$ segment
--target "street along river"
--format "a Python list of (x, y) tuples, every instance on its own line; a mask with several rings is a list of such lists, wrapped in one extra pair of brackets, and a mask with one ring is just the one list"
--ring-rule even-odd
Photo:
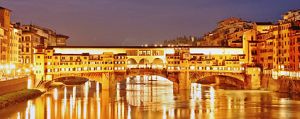
[(157, 76), (137, 76), (128, 78), (123, 82), (118, 84), (116, 90), (106, 91), (102, 91), (99, 83), (93, 82), (87, 82), (83, 85), (75, 86), (66, 86), (59, 88), (55, 88), (50, 90), (43, 95), (35, 99), (22, 103), (8, 107), (0, 111), (1, 118), (20, 119), (26, 118), (27, 119), (86, 119), (128, 119), (132, 118), (143, 119), (148, 119), (197, 118), (205, 118), (209, 119), (220, 118), (233, 118), (237, 119), (250, 118), (266, 118), (264, 119), (276, 118), (280, 119), (285, 118), (300, 118), (300, 101), (287, 95), (264, 91), (244, 90), (225, 90), (211, 86), (206, 86), (199, 84), (192, 84), (191, 90), (173, 91), (173, 86), (172, 82), (164, 78)]

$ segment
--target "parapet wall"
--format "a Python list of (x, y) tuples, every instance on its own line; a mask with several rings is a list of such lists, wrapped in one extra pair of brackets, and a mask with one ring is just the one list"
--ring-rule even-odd
[(0, 95), (4, 94), (5, 93), (12, 92), (20, 90), (25, 89), (27, 88), (28, 80), (27, 82), (28, 77), (22, 77), (24, 78), (20, 78), (11, 80), (4, 81), (0, 81)]

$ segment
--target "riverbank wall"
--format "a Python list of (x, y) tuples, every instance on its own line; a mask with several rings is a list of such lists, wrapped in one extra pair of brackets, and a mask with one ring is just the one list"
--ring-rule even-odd
[(283, 77), (276, 79), (272, 79), (272, 77), (270, 76), (262, 76), (261, 85), (262, 88), (270, 91), (282, 93), (299, 94), (300, 94), (300, 80), (290, 79), (292, 78)]
[(0, 109), (2, 109), (9, 106), (25, 101), (27, 101), (27, 100), (35, 98), (43, 94), (44, 92), (39, 91), (41, 90), (33, 89), (25, 89), (21, 90), (13, 92), (7, 93), (3, 95), (0, 95)]
[(13, 79), (4, 81), (0, 81), (0, 95), (11, 92), (19, 91), (20, 90), (27, 89), (28, 83), (28, 77), (23, 77), (21, 78)]

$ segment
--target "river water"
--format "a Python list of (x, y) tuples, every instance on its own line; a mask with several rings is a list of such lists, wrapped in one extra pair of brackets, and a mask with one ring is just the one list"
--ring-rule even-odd
[(172, 82), (164, 78), (157, 76), (139, 76), (127, 78), (124, 82), (118, 84), (116, 90), (112, 91), (101, 91), (101, 85), (95, 82), (88, 82), (83, 85), (77, 86), (67, 86), (59, 88), (54, 88), (38, 98), (30, 100), (26, 102), (11, 106), (0, 111), (0, 118), (21, 119), (25, 118), (28, 119), (131, 119), (171, 119), (182, 118), (187, 119), (192, 118), (205, 118), (209, 119), (222, 118), (232, 118), (239, 119), (248, 118), (252, 119), (257, 118), (266, 118), (264, 119), (276, 118), (280, 119), (287, 118), (300, 118), (300, 102), (293, 98), (291, 98), (287, 95), (280, 95), (276, 93), (261, 91), (231, 90), (225, 90), (210, 86), (204, 86), (200, 84), (192, 84), (192, 89), (183, 91), (173, 91), (173, 87)]

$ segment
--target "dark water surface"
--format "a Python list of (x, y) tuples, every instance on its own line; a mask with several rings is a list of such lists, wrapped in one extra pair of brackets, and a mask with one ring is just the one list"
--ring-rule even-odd
[(260, 118), (268, 119), (275, 118), (281, 119), (292, 118), (300, 118), (300, 101), (289, 98), (289, 96), (283, 96), (276, 93), (260, 91), (228, 90), (217, 89), (210, 86), (201, 86), (201, 84), (192, 84), (192, 89), (189, 91), (179, 91), (174, 92), (172, 82), (161, 77), (154, 76), (130, 77), (124, 82), (117, 85), (117, 90), (111, 91), (101, 91), (101, 88), (98, 83), (90, 82), (80, 86), (68, 86), (60, 88), (55, 88), (38, 98), (0, 110), (0, 118), (21, 119), (106, 119), (127, 119), (131, 118), (144, 119), (171, 119), (182, 118), (186, 119), (191, 118), (206, 118), (210, 119), (219, 118), (231, 118), (240, 119), (247, 118), (251, 119)]

